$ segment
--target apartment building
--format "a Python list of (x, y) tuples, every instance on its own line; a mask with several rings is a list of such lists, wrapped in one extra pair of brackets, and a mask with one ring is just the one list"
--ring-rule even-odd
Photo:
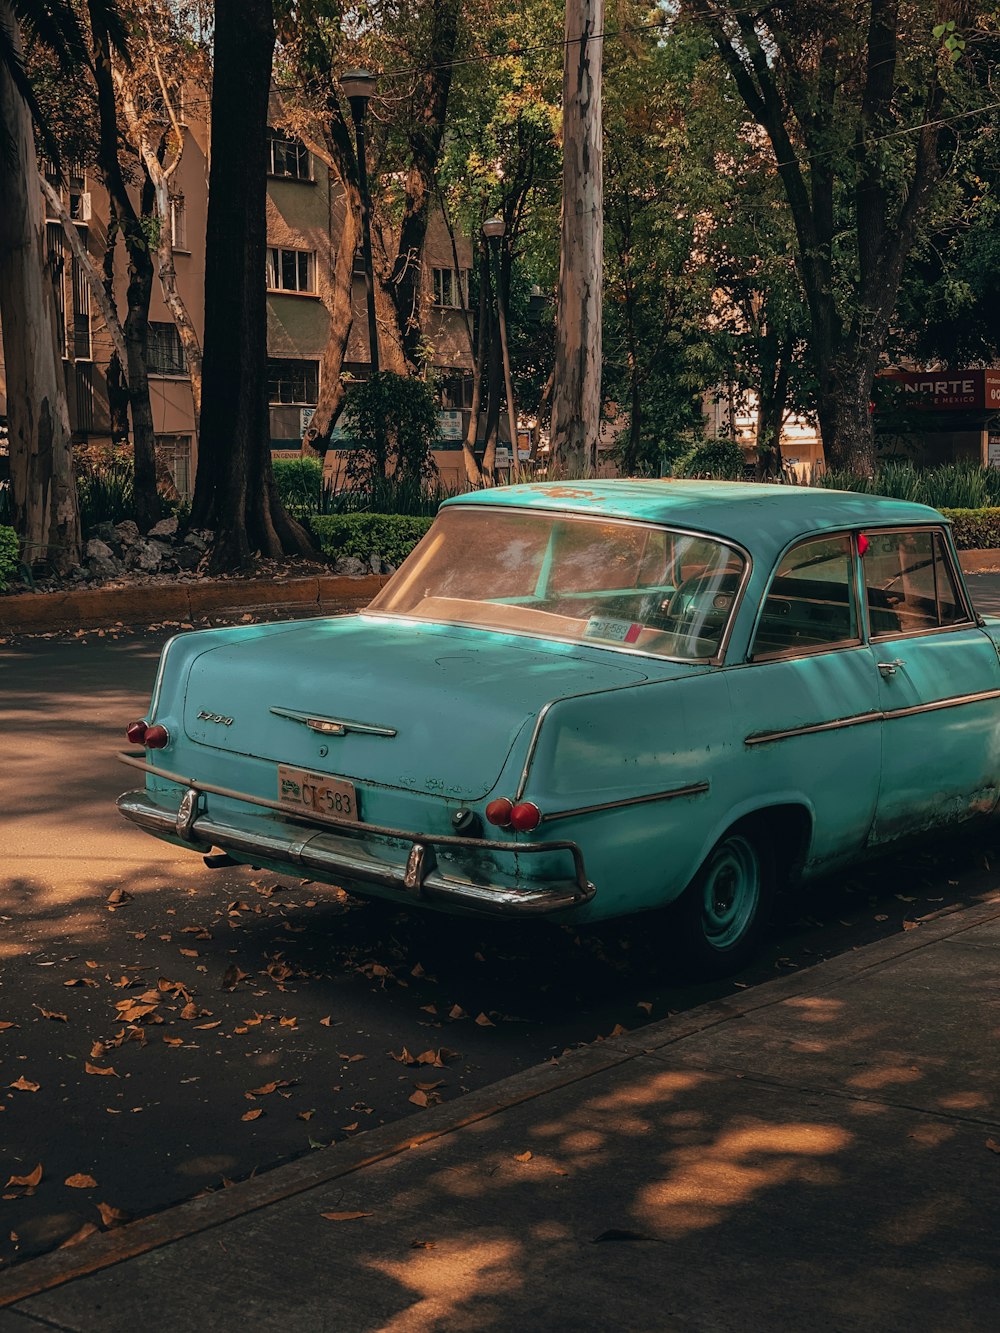
[[(268, 354), (267, 370), (271, 441), (274, 457), (299, 456), (303, 434), (318, 399), (322, 358), (327, 339), (331, 270), (341, 232), (342, 197), (326, 166), (297, 141), (277, 130), (269, 130), (267, 222)], [(445, 481), (464, 478), (461, 451), (471, 400), (472, 357), (461, 306), (467, 299), (471, 249), (467, 238), (458, 238), (459, 268), (455, 264), (451, 240), (441, 215), (433, 216), (429, 226), (424, 263), (424, 325), (439, 385), (441, 439), (436, 458)], [(46, 267), (52, 283), (74, 438), (81, 445), (110, 444), (111, 430), (107, 375), (112, 353), (111, 338), (57, 217), (46, 219)], [(175, 325), (155, 278), (149, 316), (149, 373), (151, 402), (161, 476), (181, 497), (192, 494), (197, 460), (197, 430), (185, 357)], [(204, 328), (205, 237), (208, 201), (209, 130), (198, 100), (182, 118), (186, 144), (172, 183), (171, 225), (178, 287), (200, 339)], [(71, 166), (61, 187), (51, 174), (94, 266), (101, 271), (109, 242), (108, 196), (91, 173)], [(354, 320), (344, 369), (358, 379), (369, 370), (364, 272), (358, 256), (353, 281)], [(126, 310), (127, 258), (119, 238), (114, 266), (117, 309)], [(5, 376), (0, 343), (0, 426), (6, 417)], [(333, 442), (338, 451), (351, 445), (342, 429)]]

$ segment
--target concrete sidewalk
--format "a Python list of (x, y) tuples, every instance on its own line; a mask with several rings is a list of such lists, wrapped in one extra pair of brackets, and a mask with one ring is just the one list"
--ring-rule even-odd
[(252, 1180), (22, 1265), (0, 1276), (0, 1331), (22, 1333), (41, 1327), (128, 1333), (150, 1322), (181, 1333), (190, 1330), (583, 1330), (996, 1330), (1000, 1301), (1000, 897), (785, 978), (595, 1046)]

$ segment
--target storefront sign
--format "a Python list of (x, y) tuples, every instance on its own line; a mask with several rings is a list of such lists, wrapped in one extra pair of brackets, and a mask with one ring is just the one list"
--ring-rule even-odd
[(895, 406), (928, 411), (975, 410), (1000, 411), (1000, 368), (930, 372), (887, 372), (878, 378), (885, 380), (891, 380), (901, 385), (903, 392)]
[(989, 467), (996, 468), (1000, 468), (1000, 433), (989, 432), (987, 440), (987, 461)]
[(443, 441), (461, 442), (464, 436), (462, 414), (461, 410), (440, 410), (438, 414), (438, 437)]

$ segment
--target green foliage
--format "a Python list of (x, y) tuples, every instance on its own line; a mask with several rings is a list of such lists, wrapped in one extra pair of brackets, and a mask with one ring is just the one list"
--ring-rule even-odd
[(823, 487), (888, 496), (892, 498), (930, 505), (939, 509), (945, 508), (971, 510), (1000, 505), (1000, 469), (984, 468), (968, 461), (922, 469), (909, 462), (886, 462), (878, 466), (872, 477), (861, 477), (854, 474), (829, 470), (816, 480)]
[(325, 553), (333, 558), (342, 557), (353, 557), (366, 561), (373, 555), (392, 565), (399, 565), (428, 530), (431, 518), (393, 514), (354, 513), (350, 514), (316, 516), (310, 524)]
[(19, 563), (19, 545), (17, 537), (13, 529), (5, 526), (0, 526), (0, 591), (4, 590), (10, 580), (10, 576), (17, 570)]
[(745, 456), (742, 447), (733, 439), (717, 438), (698, 444), (676, 462), (673, 475), (690, 478), (707, 478), (719, 480), (742, 480), (744, 476)]
[(88, 463), (79, 473), (77, 480), (81, 517), (81, 527), (84, 532), (101, 522), (117, 523), (134, 517), (134, 472), (132, 460), (119, 454), (111, 454), (105, 458)]
[(952, 522), (953, 535), (958, 549), (963, 550), (990, 549), (1000, 548), (1000, 506), (976, 509), (950, 508), (943, 511)]
[(426, 479), (409, 477), (403, 478), (376, 476), (369, 478), (364, 485), (351, 485), (345, 464), (344, 472), (332, 480), (324, 482), (320, 510), (324, 514), (334, 514), (358, 512), (433, 517), (443, 500), (456, 493), (458, 488), (447, 486), (436, 476)]
[(299, 517), (322, 512), (322, 494), (323, 490), (322, 461), (308, 456), (296, 459), (275, 460), (272, 465), (273, 474), (279, 497), (284, 508), (295, 517)]
[(424, 380), (405, 377), (386, 371), (350, 387), (344, 408), (351, 418), (356, 446), (346, 454), (347, 477), (353, 485), (370, 490), (387, 477), (403, 485), (418, 485), (436, 475), (437, 469), (430, 451), (437, 438), (437, 404), (432, 386)]

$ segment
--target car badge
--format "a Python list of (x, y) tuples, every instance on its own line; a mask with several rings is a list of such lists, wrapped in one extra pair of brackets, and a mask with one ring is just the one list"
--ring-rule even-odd
[(395, 729), (375, 724), (347, 719), (329, 717), (278, 707), (271, 707), (269, 711), (274, 715), (299, 723), (323, 735), (341, 737), (349, 732), (391, 738), (398, 734)]
[(197, 715), (197, 719), (226, 726), (231, 726), (234, 720), (232, 716), (221, 715), (207, 710), (200, 710)]

